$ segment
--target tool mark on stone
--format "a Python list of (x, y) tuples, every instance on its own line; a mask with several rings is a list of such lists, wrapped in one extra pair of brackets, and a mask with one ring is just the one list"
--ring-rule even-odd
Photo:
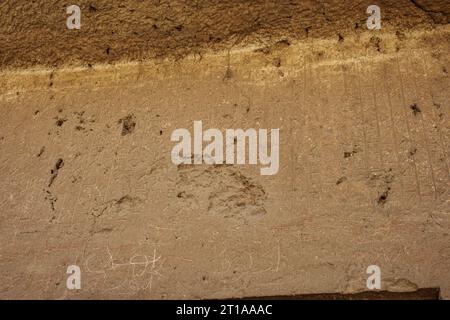
[(131, 134), (134, 132), (136, 124), (135, 120), (135, 116), (132, 114), (130, 114), (125, 117), (119, 120), (118, 123), (121, 124), (122, 124), (122, 130), (121, 135), (124, 136), (130, 134)]
[(391, 167), (380, 174), (378, 173), (372, 173), (370, 176), (370, 180), (374, 182), (377, 182), (377, 188), (382, 188), (382, 190), (379, 194), (377, 200), (377, 204), (382, 206), (386, 203), (391, 192), (391, 186), (395, 176), (394, 175)]
[(383, 205), (385, 204), (389, 195), (390, 187), (386, 187), (388, 188), (384, 191), (382, 193), (379, 197), (377, 202), (379, 203), (377, 204)]
[(41, 148), (39, 152), (36, 156), (37, 157), (41, 157), (44, 152), (45, 152), (45, 146), (41, 147)]
[(137, 197), (133, 197), (129, 195), (125, 195), (117, 199), (113, 199), (104, 203), (99, 205), (92, 210), (89, 214), (95, 218), (98, 218), (102, 216), (107, 212), (112, 210), (113, 211), (117, 212), (121, 210), (123, 206), (127, 205), (129, 207), (133, 207), (137, 204), (143, 201)]
[(55, 126), (61, 127), (67, 120), (67, 118), (58, 118), (57, 116), (56, 120), (55, 124), (57, 125)]
[(419, 107), (415, 102), (414, 104), (410, 105), (410, 109), (412, 110), (414, 116), (417, 116), (420, 112), (421, 114), (421, 109)]
[(352, 149), (354, 150), (348, 151), (344, 151), (344, 158), (349, 158), (353, 156), (359, 152), (360, 151), (358, 147), (356, 146)]
[(52, 187), (51, 186), (56, 178), (57, 178), (59, 171), (64, 165), (64, 162), (62, 158), (59, 158), (56, 162), (53, 168), (52, 170), (51, 168), (51, 174), (50, 181), (48, 187)]
[(48, 201), (51, 207), (52, 211), (55, 211), (55, 204), (57, 200), (57, 197), (52, 194), (49, 190), (44, 190), (46, 194), (44, 199)]

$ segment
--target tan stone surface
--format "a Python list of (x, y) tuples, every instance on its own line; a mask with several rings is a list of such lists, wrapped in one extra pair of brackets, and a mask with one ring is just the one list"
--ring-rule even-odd
[[(245, 44), (230, 50), (206, 51), (201, 58), (193, 54), (175, 62), (170, 59), (75, 68), (14, 70), (9, 68), (29, 58), (15, 57), (0, 76), (0, 298), (216, 298), (366, 291), (366, 267), (375, 263), (382, 268), (382, 289), (401, 293), (429, 287), (441, 288), (442, 297), (450, 299), (449, 110), (449, 25), (435, 26), (431, 29), (358, 33), (339, 40), (334, 38), (282, 41), (268, 47)], [(192, 128), (194, 120), (202, 120), (205, 128), (280, 128), (280, 170), (276, 176), (260, 176), (258, 166), (174, 166), (170, 159), (170, 133), (177, 128)], [(67, 265), (78, 264), (82, 271), (82, 291), (66, 290)]]

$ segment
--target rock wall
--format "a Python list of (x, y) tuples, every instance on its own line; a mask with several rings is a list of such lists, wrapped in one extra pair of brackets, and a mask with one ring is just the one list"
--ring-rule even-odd
[[(422, 288), (439, 288), (442, 298), (450, 298), (449, 116), (449, 48), (448, 7), (447, 1), (382, 1), (383, 30), (365, 31), (366, 5), (363, 1), (298, 2), (236, 1), (122, 1), (120, 5), (108, 1), (82, 2), (82, 30), (65, 30), (65, 1), (26, 1), (3, 1), (1, 5), (0, 52), (1, 67), (0, 90), (0, 298), (152, 298), (232, 298), (285, 295), (355, 293), (366, 291), (367, 267), (374, 264), (381, 268), (382, 289), (391, 292), (415, 292)], [(171, 159), (171, 132), (182, 127), (193, 131), (194, 121), (202, 121), (204, 129), (280, 129), (280, 163), (276, 175), (261, 176), (259, 165), (175, 165)], [(67, 267), (74, 264), (81, 268), (81, 290), (66, 289)]]

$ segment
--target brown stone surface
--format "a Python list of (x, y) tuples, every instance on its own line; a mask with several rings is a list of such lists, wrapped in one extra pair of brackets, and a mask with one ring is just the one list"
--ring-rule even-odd
[[(0, 3), (0, 67), (27, 67), (35, 65), (57, 66), (72, 64), (88, 64), (170, 57), (180, 58), (189, 54), (201, 55), (206, 50), (226, 50), (250, 44), (264, 45), (271, 44), (285, 37), (292, 42), (315, 38), (337, 38), (362, 33), (366, 28), (366, 8), (374, 2), (361, 0), (328, 0), (324, 1), (306, 0), (258, 0), (252, 1), (230, 0), (169, 0), (129, 0), (121, 1), (99, 0), (80, 0), (76, 2), (39, 0), (5, 0)], [(384, 31), (423, 29), (430, 29), (449, 22), (450, 4), (448, 0), (381, 0), (376, 2), (382, 9)], [(81, 30), (67, 30), (66, 25), (66, 6), (77, 3), (82, 11)]]
[[(421, 288), (440, 288), (441, 297), (450, 299), (449, 110), (449, 26), (443, 22), (445, 2), (399, 1), (384, 10), (392, 14), (381, 31), (349, 31), (342, 39), (324, 31), (336, 21), (352, 30), (357, 20), (363, 26), (366, 4), (358, 1), (353, 15), (344, 5), (336, 7), (348, 12), (352, 22), (334, 17), (329, 24), (311, 17), (313, 38), (303, 36), (294, 28), (280, 28), (292, 12), (301, 15), (302, 4), (289, 11), (280, 1), (269, 15), (268, 2), (256, 1), (238, 10), (239, 1), (198, 4), (201, 10), (219, 10), (227, 19), (211, 13), (211, 22), (202, 34), (207, 35), (209, 28), (223, 39), (214, 44), (207, 40), (192, 41), (195, 31), (203, 25), (185, 8), (174, 14), (177, 2), (159, 2), (160, 11), (149, 12), (151, 27), (156, 17), (161, 24), (136, 43), (128, 33), (139, 20), (128, 19), (132, 6), (157, 6), (155, 2), (128, 2), (121, 10), (124, 31), (108, 40), (104, 11), (114, 6), (98, 2), (95, 9), (87, 12), (79, 39), (55, 29), (57, 21), (64, 25), (64, 15), (58, 18), (43, 1), (13, 3), (7, 0), (0, 5), (2, 16), (8, 16), (6, 37), (0, 38), (2, 65), (0, 89), (0, 298), (120, 298), (230, 298), (366, 292), (367, 266), (375, 264), (382, 268), (382, 289), (388, 292), (417, 292)], [(280, 170), (275, 176), (260, 176), (258, 166), (172, 165), (170, 133), (177, 128), (192, 128), (194, 120), (202, 120), (205, 128), (280, 128)], [(33, 35), (17, 17), (28, 16), (33, 5), (46, 13), (48, 23), (40, 24), (37, 18), (28, 26), (46, 31)], [(82, 290), (66, 290), (67, 265), (79, 265), (82, 272)], [(163, 56), (169, 58), (105, 65), (96, 63), (131, 59), (138, 56)], [(224, 27), (240, 17), (260, 17), (260, 26), (252, 30), (243, 20)], [(228, 48), (234, 32), (251, 38)], [(403, 8), (408, 8), (408, 19), (395, 19)], [(100, 22), (97, 30), (89, 24), (97, 14)], [(44, 68), (79, 62), (79, 67)], [(110, 56), (104, 56), (104, 43), (111, 43)], [(183, 21), (182, 31), (168, 31)], [(151, 37), (159, 37), (160, 44), (152, 46)], [(166, 40), (177, 45), (166, 51)], [(123, 30), (114, 22), (114, 30)]]

